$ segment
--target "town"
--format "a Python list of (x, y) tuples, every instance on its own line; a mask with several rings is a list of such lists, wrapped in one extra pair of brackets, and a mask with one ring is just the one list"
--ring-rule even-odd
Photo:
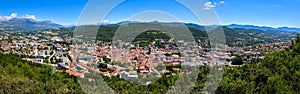
[[(272, 53), (272, 51), (281, 50), (290, 47), (292, 42), (282, 42), (266, 44), (258, 44), (251, 46), (236, 46), (230, 47), (225, 45), (223, 51), (214, 50), (210, 48), (205, 48), (201, 45), (209, 45), (208, 42), (200, 42), (196, 43), (185, 42), (181, 40), (175, 43), (180, 43), (184, 45), (184, 47), (180, 47), (174, 46), (175, 42), (172, 38), (168, 40), (160, 39), (157, 41), (152, 41), (148, 46), (140, 47), (139, 44), (133, 44), (124, 42), (118, 42), (118, 45), (113, 45), (112, 42), (99, 42), (95, 44), (84, 42), (80, 45), (72, 44), (73, 38), (67, 35), (60, 35), (54, 32), (48, 32), (39, 33), (26, 35), (22, 33), (3, 33), (0, 35), (1, 47), (1, 51), (6, 54), (11, 54), (9, 53), (20, 55), (25, 60), (48, 65), (53, 66), (53, 72), (65, 72), (76, 77), (85, 78), (84, 73), (95, 73), (110, 77), (115, 76), (126, 79), (131, 78), (146, 78), (153, 75), (158, 78), (163, 75), (170, 76), (178, 74), (181, 70), (181, 66), (212, 66), (217, 65), (234, 66), (238, 66), (245, 62), (250, 64), (252, 60), (259, 60), (265, 58), (261, 54), (268, 52)], [(237, 61), (237, 57), (238, 55), (241, 61)], [(123, 47), (123, 45), (127, 45), (128, 47)], [(163, 45), (159, 47), (154, 45)], [(88, 78), (92, 81), (94, 79)]]

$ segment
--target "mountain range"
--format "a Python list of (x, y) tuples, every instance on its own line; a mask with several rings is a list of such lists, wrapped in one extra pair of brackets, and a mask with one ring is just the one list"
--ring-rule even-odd
[(266, 31), (280, 31), (295, 32), (300, 32), (300, 28), (296, 28), (286, 27), (280, 27), (276, 28), (264, 26), (260, 26), (250, 25), (245, 25), (231, 24), (232, 25), (227, 25), (227, 27), (231, 28), (235, 28), (250, 29), (254, 29)]
[(47, 29), (52, 28), (60, 28), (64, 26), (57, 24), (50, 21), (38, 21), (33, 19), (23, 18), (14, 18), (9, 20), (3, 21), (1, 21), (0, 24), (0, 31), (31, 31)]
[[(278, 31), (295, 32), (300, 32), (300, 28), (283, 27), (274, 28), (272, 27), (263, 26), (247, 25), (232, 24), (230, 25), (224, 25), (227, 26), (229, 28), (235, 29), (233, 28), (244, 29), (252, 29), (266, 31)], [(155, 24), (159, 24), (163, 25), (172, 26), (184, 25), (190, 28), (194, 28), (205, 31), (205, 26), (192, 23), (188, 23), (174, 22), (162, 22), (154, 21), (152, 22), (146, 22), (148, 23)], [(123, 21), (118, 23), (112, 24), (104, 24), (107, 26), (118, 26), (131, 23), (139, 23), (141, 22), (133, 21)]]
[[(38, 21), (33, 19), (23, 18), (15, 18), (5, 21), (0, 21), (0, 32), (3, 31), (33, 31), (46, 29), (53, 28), (62, 28), (65, 26), (49, 21)], [(245, 29), (253, 29), (265, 31), (277, 31), (296, 32), (300, 32), (300, 28), (296, 28), (284, 27), (275, 28), (263, 26), (247, 25), (232, 24), (230, 25), (225, 25), (229, 28), (233, 28), (232, 29), (236, 28)], [(169, 26), (173, 26), (184, 25), (191, 28), (195, 28), (204, 31), (205, 29), (203, 25), (200, 25), (192, 23), (188, 23), (172, 22), (162, 22), (154, 21), (152, 22), (146, 22), (148, 23), (165, 25)], [(122, 21), (122, 22), (111, 24), (104, 24), (102, 25), (109, 26), (118, 26), (130, 23), (140, 23), (136, 21)]]

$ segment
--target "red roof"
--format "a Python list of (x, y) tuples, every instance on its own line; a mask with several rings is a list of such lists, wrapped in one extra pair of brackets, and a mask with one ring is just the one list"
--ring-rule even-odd
[(173, 70), (181, 70), (178, 68), (173, 68)]

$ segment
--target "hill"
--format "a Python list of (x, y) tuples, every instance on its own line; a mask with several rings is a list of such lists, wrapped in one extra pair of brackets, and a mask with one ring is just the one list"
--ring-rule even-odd
[(69, 76), (68, 74), (62, 73), (52, 73), (52, 67), (22, 60), (22, 59), (15, 55), (7, 54), (2, 54), (0, 51), (0, 93), (82, 93), (81, 89), (78, 83), (76, 83), (76, 77)]
[(227, 67), (225, 71), (223, 79), (216, 93), (220, 94), (235, 93), (243, 93), (241, 94), (250, 93), (269, 93), (273, 94), (277, 93), (294, 94), (299, 94), (300, 92), (300, 38), (300, 34), (298, 34), (296, 38), (296, 42), (298, 43), (288, 49), (280, 51), (278, 51), (273, 54), (267, 54), (265, 59), (261, 61), (252, 62), (251, 64), (246, 64), (240, 67)]

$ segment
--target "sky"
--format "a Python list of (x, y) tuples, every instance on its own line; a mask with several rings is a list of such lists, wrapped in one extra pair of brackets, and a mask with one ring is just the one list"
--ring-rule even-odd
[[(233, 24), (243, 24), (263, 26), (280, 27), (284, 26), (295, 27), (300, 27), (300, 0), (205, 0), (201, 2), (193, 4), (199, 6), (199, 11), (215, 11), (216, 14), (220, 23), (224, 25)], [(64, 25), (75, 25), (81, 17), (82, 12), (89, 4), (97, 6), (93, 10), (93, 12), (102, 13), (101, 7), (109, 4), (110, 0), (105, 1), (109, 3), (99, 4), (95, 3), (91, 4), (89, 0), (1, 0), (0, 7), (0, 20), (5, 20), (17, 17), (20, 18), (28, 18), (40, 20), (50, 20), (56, 23)], [(114, 23), (126, 20), (151, 21), (151, 20), (168, 21), (172, 21), (172, 17), (180, 21), (185, 22), (189, 22), (193, 23), (202, 24), (189, 8), (188, 8), (177, 2), (172, 0), (128, 0), (114, 7), (106, 16), (101, 22), (110, 23)], [(90, 15), (93, 16), (98, 16), (96, 15)], [(190, 0), (195, 1), (197, 0)]]

